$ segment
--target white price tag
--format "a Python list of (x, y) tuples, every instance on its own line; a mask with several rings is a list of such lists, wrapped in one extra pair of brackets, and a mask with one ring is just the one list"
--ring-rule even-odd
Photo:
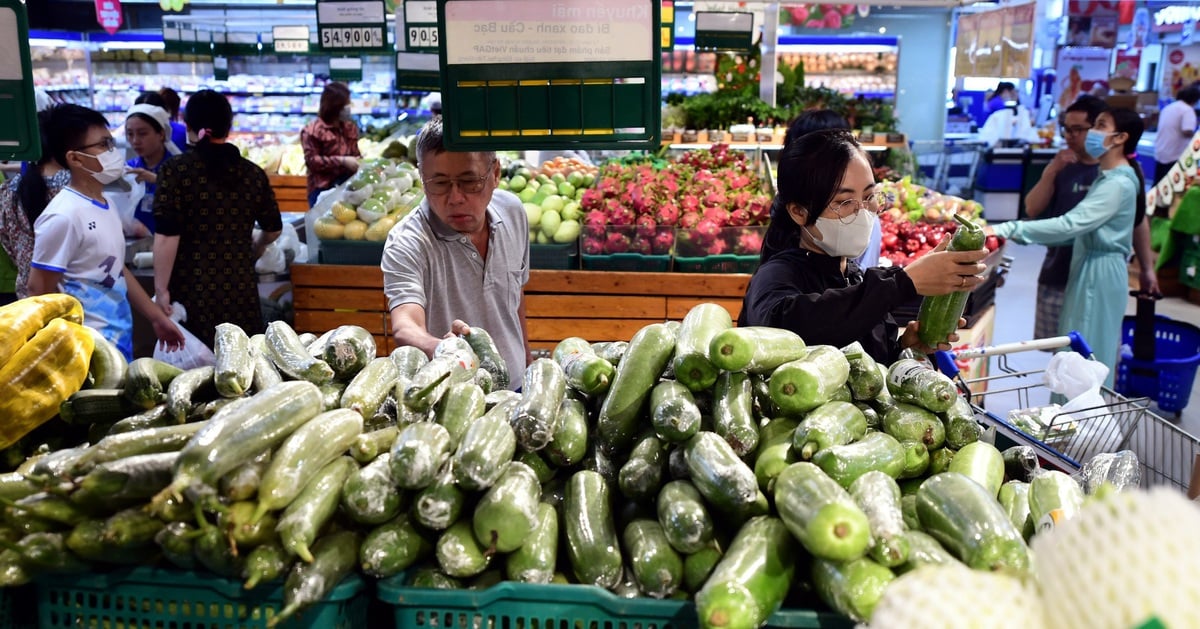
[(411, 26), (407, 28), (407, 46), (411, 48), (438, 47), (438, 28), (435, 26)]
[(363, 26), (359, 27), (321, 27), (321, 43), (324, 48), (378, 48), (384, 46), (383, 35), (383, 29), (376, 27)]

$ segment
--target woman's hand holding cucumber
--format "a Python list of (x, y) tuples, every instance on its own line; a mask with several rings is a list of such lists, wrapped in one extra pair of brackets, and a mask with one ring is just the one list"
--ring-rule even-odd
[(913, 283), (917, 293), (923, 296), (932, 296), (943, 295), (958, 291), (970, 291), (985, 280), (980, 276), (986, 269), (986, 265), (981, 262), (989, 252), (985, 249), (970, 251), (945, 251), (950, 238), (944, 238), (937, 246), (927, 254), (916, 259), (903, 269)]

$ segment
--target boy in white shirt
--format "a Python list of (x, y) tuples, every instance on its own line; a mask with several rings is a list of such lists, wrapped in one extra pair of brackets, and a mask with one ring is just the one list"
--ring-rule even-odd
[(159, 340), (169, 352), (183, 347), (184, 339), (178, 327), (154, 304), (141, 286), (124, 267), (125, 242), (119, 213), (103, 194), (103, 186), (124, 174), (125, 163), (101, 114), (85, 107), (70, 104), (52, 107), (47, 132), (48, 146), (43, 149), (50, 151), (56, 160), (70, 170), (71, 182), (49, 204), (34, 225), (35, 241), (28, 286), (31, 295), (62, 292), (75, 296), (83, 306), (86, 325), (95, 329), (121, 350), (127, 360), (132, 360), (132, 305), (150, 321)]

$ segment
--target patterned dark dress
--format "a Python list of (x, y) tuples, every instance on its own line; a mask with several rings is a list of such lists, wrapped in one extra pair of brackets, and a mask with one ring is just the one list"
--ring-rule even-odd
[(172, 300), (183, 304), (189, 317), (183, 325), (211, 348), (216, 324), (223, 322), (235, 323), (251, 335), (265, 331), (260, 304), (254, 262), (252, 230), (256, 222), (263, 231), (272, 232), (282, 229), (282, 219), (267, 176), (261, 168), (241, 156), (234, 145), (202, 143), (193, 151), (170, 159), (163, 165), (158, 178), (154, 209), (157, 234), (180, 237), (179, 246), (169, 285)]

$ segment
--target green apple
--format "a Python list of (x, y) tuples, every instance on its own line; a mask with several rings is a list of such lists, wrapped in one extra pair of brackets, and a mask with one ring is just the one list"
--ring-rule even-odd
[(579, 238), (581, 228), (580, 223), (575, 220), (563, 220), (553, 235), (552, 240), (556, 243), (563, 244), (572, 242)]
[(559, 195), (568, 198), (573, 198), (577, 188), (569, 182), (562, 182), (558, 184), (557, 188)]
[(527, 214), (528, 222), (531, 228), (540, 224), (541, 217), (543, 212), (542, 207), (536, 204), (526, 202), (523, 204)]
[(591, 187), (596, 179), (594, 174), (589, 173), (584, 176), (584, 187)]
[(574, 199), (577, 201), (581, 201), (584, 195), (587, 190), (586, 188), (579, 188), (575, 190)]
[(527, 183), (527, 179), (519, 175), (516, 175), (507, 181), (508, 189), (515, 193), (518, 193), (526, 187)]
[(579, 220), (582, 216), (580, 205), (577, 201), (572, 200), (564, 205), (561, 213), (563, 220)]
[(553, 182), (550, 178), (544, 174), (536, 174), (536, 180), (543, 184), (547, 184)]
[(567, 177), (567, 182), (576, 188), (580, 187), (584, 184), (585, 178), (583, 174), (579, 171), (571, 171)]
[(540, 204), (543, 210), (561, 212), (565, 206), (565, 201), (562, 197), (555, 195), (550, 195), (543, 199)]
[(539, 189), (542, 184), (536, 180), (527, 180), (526, 187), (535, 190)]
[(566, 177), (561, 173), (555, 173), (551, 178), (552, 181), (556, 183), (561, 183), (566, 182)]
[(508, 181), (501, 179), (497, 185), (498, 189), (503, 190), (510, 191), (510, 186)]
[(526, 167), (520, 167), (515, 173), (516, 176), (520, 176), (524, 178), (528, 181), (534, 179), (534, 173), (530, 168)]
[(528, 203), (532, 201), (533, 197), (537, 194), (537, 190), (530, 187), (526, 187), (518, 193), (518, 197), (520, 198), (522, 202)]
[(561, 223), (561, 216), (558, 212), (550, 210), (544, 210), (540, 218), (540, 231), (548, 237), (553, 236), (556, 232)]
[(550, 238), (546, 236), (544, 232), (539, 231), (537, 234), (535, 239), (537, 244), (550, 244), (551, 240)]

